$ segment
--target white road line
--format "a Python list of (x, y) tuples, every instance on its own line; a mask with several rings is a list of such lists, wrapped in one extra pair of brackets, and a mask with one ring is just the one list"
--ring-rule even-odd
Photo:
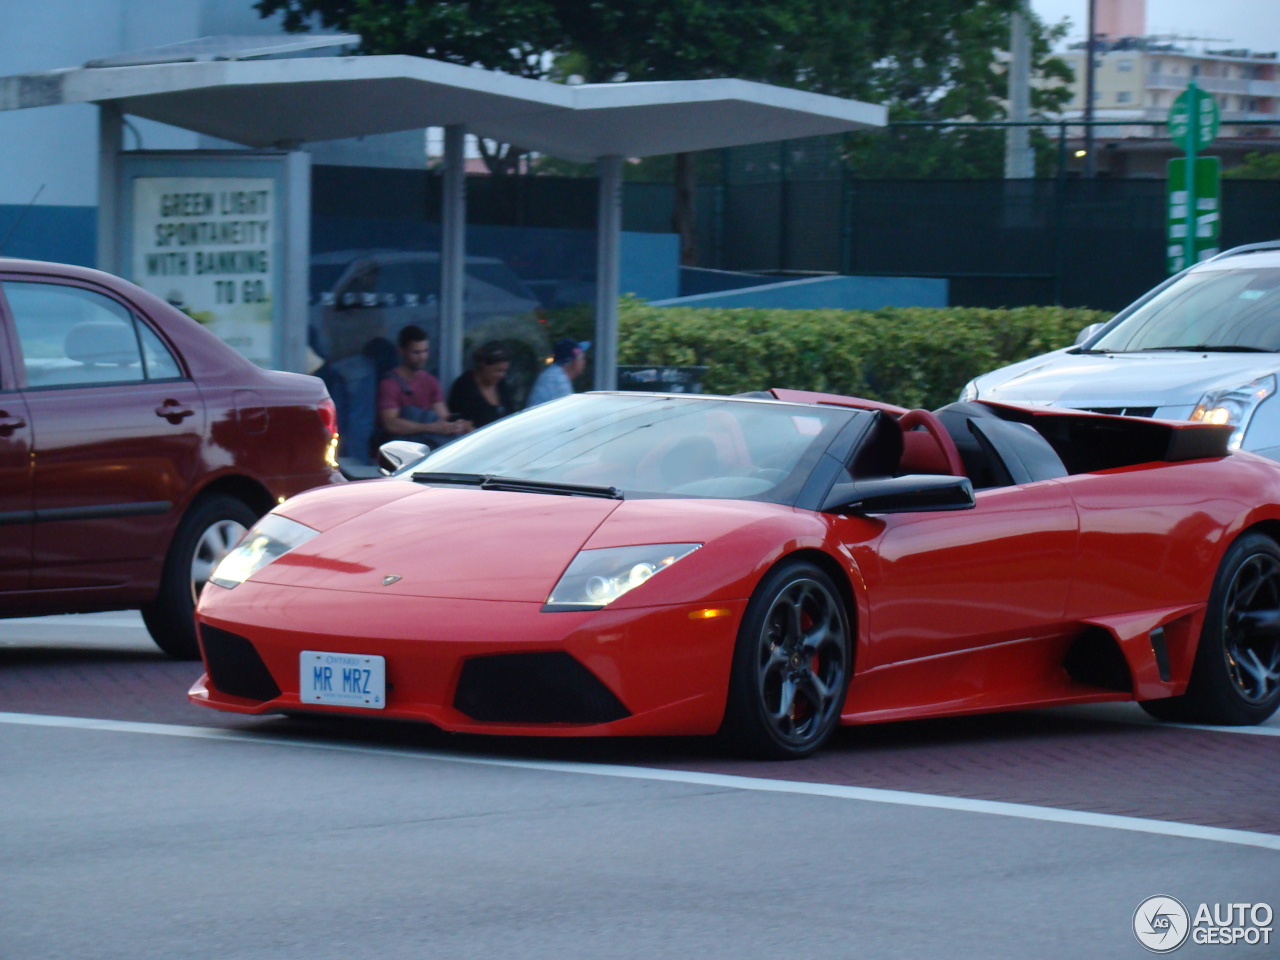
[(487, 766), (721, 787), (728, 789), (804, 795), (1001, 816), (1234, 844), (1280, 851), (1280, 835), (1269, 834), (1175, 822), (1030, 805), (869, 788), (620, 765), (476, 757), (344, 743), (319, 742), (216, 728), (0, 712), (0, 723), (7, 724), (141, 734), (345, 752)]
[(1220, 733), (1228, 733), (1276, 737), (1280, 735), (1280, 727), (1270, 726), (1233, 726), (1229, 727), (1197, 724), (1170, 723), (1161, 725), (1177, 728), (1197, 730)]

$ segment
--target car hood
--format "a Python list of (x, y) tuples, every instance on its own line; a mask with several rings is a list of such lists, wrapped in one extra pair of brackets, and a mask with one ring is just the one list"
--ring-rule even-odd
[[(552, 585), (588, 538), (619, 504), (616, 500), (445, 487), (419, 486), (412, 492), (381, 503), (377, 497), (362, 498), (375, 506), (332, 527), (263, 568), (251, 580), (323, 589), (351, 590), (426, 597), (544, 602)], [(369, 484), (395, 494), (404, 494), (401, 480)], [(343, 512), (348, 497), (333, 496), (332, 507)], [(309, 512), (317, 515), (319, 503), (312, 499)]]
[(618, 607), (746, 597), (756, 574), (782, 549), (820, 545), (826, 529), (820, 516), (784, 505), (744, 501), (671, 498), (616, 500), (414, 484), (397, 479), (352, 484), (289, 501), (277, 511), (322, 532), (251, 576), (252, 582), (385, 595), (543, 603), (579, 550), (659, 543), (698, 543), (704, 546), (679, 563), (680, 576), (658, 576), (617, 603)]
[(1206, 392), (1238, 386), (1280, 369), (1280, 358), (1273, 354), (1165, 352), (1102, 354), (1071, 354), (1064, 350), (1036, 357), (984, 375), (976, 380), (980, 399), (1002, 402), (1040, 403), (1081, 408), (1146, 406), (1159, 407), (1194, 405)]

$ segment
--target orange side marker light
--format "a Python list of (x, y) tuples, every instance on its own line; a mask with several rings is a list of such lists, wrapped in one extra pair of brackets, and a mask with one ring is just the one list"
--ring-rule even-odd
[(689, 612), (688, 616), (692, 620), (708, 620), (731, 615), (731, 610), (724, 608), (705, 608)]

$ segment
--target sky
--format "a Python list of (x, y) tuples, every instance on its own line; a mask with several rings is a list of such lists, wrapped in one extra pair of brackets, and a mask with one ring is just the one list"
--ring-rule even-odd
[[(1147, 0), (1147, 32), (1153, 34), (1168, 34), (1227, 39), (1231, 44), (1213, 43), (1211, 47), (1246, 47), (1255, 51), (1280, 51), (1280, 4), (1275, 0)], [(1073, 23), (1068, 39), (1083, 39), (1087, 20), (1087, 0), (1031, 0), (1031, 6), (1044, 21), (1054, 23), (1066, 17)]]

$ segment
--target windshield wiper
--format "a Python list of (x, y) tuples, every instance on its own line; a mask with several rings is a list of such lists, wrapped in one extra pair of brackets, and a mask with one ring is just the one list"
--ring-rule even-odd
[(1125, 352), (1183, 351), (1188, 352), (1226, 352), (1249, 353), (1272, 353), (1277, 352), (1270, 349), (1252, 346), (1232, 345), (1217, 345), (1199, 344), (1197, 345), (1177, 345), (1143, 348), (1139, 350)]
[(461, 473), (417, 472), (412, 475), (413, 480), (419, 482), (477, 486), (481, 489), (514, 492), (544, 493), (556, 495), (593, 497), (620, 500), (624, 499), (622, 492), (614, 487), (567, 483), (552, 481)]
[(455, 473), (420, 471), (412, 474), (412, 480), (419, 482), (429, 482), (480, 486), (488, 478), (484, 475), (465, 473)]

